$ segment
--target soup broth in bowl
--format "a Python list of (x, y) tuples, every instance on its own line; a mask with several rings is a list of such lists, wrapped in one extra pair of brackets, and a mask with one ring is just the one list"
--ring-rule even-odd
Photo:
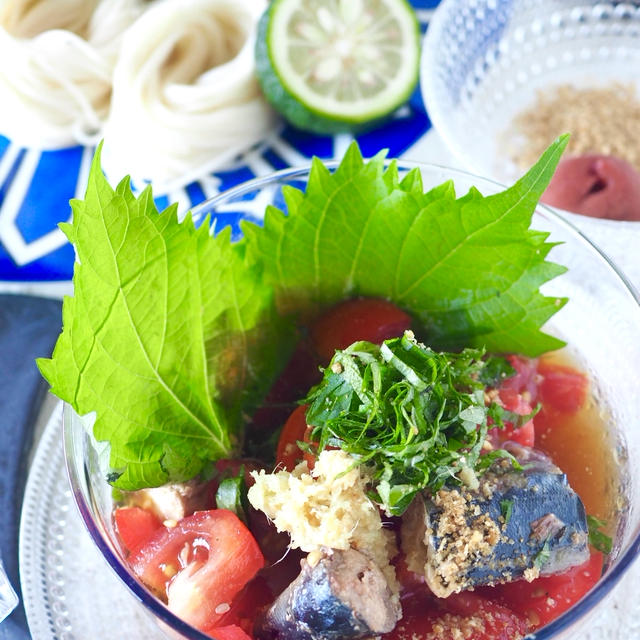
[[(165, 633), (189, 637), (288, 637), (313, 618), (314, 601), (343, 637), (430, 635), (437, 627), (457, 631), (481, 619), (489, 639), (508, 629), (513, 637), (561, 638), (575, 635), (636, 554), (636, 487), (629, 469), (638, 450), (633, 428), (638, 402), (632, 390), (638, 302), (614, 268), (569, 224), (535, 203), (535, 191), (548, 176), (538, 167), (505, 196), (500, 185), (447, 168), (364, 162), (353, 148), (339, 167), (290, 170), (248, 183), (204, 204), (193, 216), (236, 211), (259, 223), (268, 204), (264, 227), (246, 225), (240, 245), (218, 234), (228, 259), (211, 278), (211, 292), (227, 295), (215, 286), (229, 261), (242, 258), (243, 274), (262, 280), (259, 289), (246, 288), (226, 318), (227, 333), (212, 332), (205, 345), (217, 338), (216, 365), (226, 372), (212, 397), (220, 423), (238, 414), (242, 428), (229, 429), (229, 453), (197, 471), (198, 480), (179, 478), (178, 447), (166, 433), (156, 467), (152, 455), (144, 469), (175, 474), (162, 490), (135, 485), (144, 474), (122, 460), (142, 461), (135, 437), (123, 450), (113, 438), (109, 447), (89, 436), (79, 417), (69, 409), (65, 421), (66, 451), (74, 493), (91, 534), (105, 557)], [(242, 377), (235, 359), (257, 347), (266, 360), (279, 362), (270, 375)], [(154, 351), (154, 339), (142, 339), (148, 359), (171, 389), (163, 358), (177, 325), (166, 320), (162, 352)], [(463, 558), (447, 521), (458, 518), (477, 547)], [(536, 585), (567, 594), (568, 583), (576, 587), (568, 602), (535, 601)], [(267, 314), (252, 326), (245, 311), (260, 290)], [(196, 253), (213, 241), (203, 227), (189, 232)], [(313, 600), (298, 597), (310, 582), (332, 586)], [(143, 282), (144, 268), (122, 283), (123, 300), (132, 300), (128, 285)], [(94, 347), (108, 349), (108, 315)], [(133, 351), (117, 364), (141, 374)], [(185, 340), (174, 362), (185, 363), (193, 353)], [(104, 433), (97, 405), (97, 420), (89, 430), (96, 439)], [(259, 401), (233, 395), (237, 389), (252, 389)], [(193, 328), (188, 298), (178, 307)], [(268, 317), (268, 341), (255, 329)], [(205, 319), (210, 297), (197, 300)], [(140, 301), (153, 299), (152, 290), (144, 286)], [(124, 396), (115, 414), (126, 415), (126, 391)], [(153, 232), (146, 252), (154, 255)], [(244, 336), (235, 320), (243, 315)], [(125, 255), (128, 236), (119, 236)], [(399, 212), (393, 225), (387, 211)], [(373, 611), (367, 603), (386, 603)], [(523, 526), (528, 536), (514, 535)]]

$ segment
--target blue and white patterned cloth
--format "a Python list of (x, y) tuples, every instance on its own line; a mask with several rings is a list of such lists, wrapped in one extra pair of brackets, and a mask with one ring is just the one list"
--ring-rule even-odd
[[(40, 151), (22, 148), (0, 135), (0, 281), (17, 283), (69, 281), (72, 277), (74, 250), (56, 225), (67, 220), (70, 216), (69, 199), (83, 196), (94, 148), (77, 146), (57, 151)], [(306, 165), (313, 154), (324, 159), (339, 158), (351, 139), (347, 136), (326, 137), (311, 135), (284, 125), (259, 147), (242, 155), (233, 166), (224, 171), (218, 171), (203, 179), (156, 199), (158, 207), (162, 209), (171, 202), (178, 202), (182, 212), (218, 193), (249, 179), (287, 167)], [(407, 105), (399, 110), (392, 120), (380, 127), (357, 138), (365, 155), (373, 155), (381, 149), (388, 148), (390, 156), (399, 156), (426, 133), (430, 126), (420, 95), (417, 89)], [(424, 31), (437, 0), (412, 0)], [(218, 215), (217, 229), (229, 223), (237, 233), (241, 212)], [(124, 176), (107, 176), (114, 182)]]

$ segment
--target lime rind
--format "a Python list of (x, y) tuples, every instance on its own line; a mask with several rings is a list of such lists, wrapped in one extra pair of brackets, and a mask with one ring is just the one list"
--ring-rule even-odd
[(409, 99), (418, 81), (420, 49), (420, 29), (415, 13), (406, 0), (385, 0), (384, 7), (393, 6), (395, 11), (391, 16), (402, 29), (402, 63), (398, 66), (399, 72), (380, 95), (348, 103), (337, 104), (310, 90), (307, 91), (291, 67), (284, 62), (283, 28), (295, 8), (302, 5), (302, 0), (274, 0), (260, 20), (256, 45), (256, 62), (257, 74), (265, 96), (284, 117), (294, 125), (304, 130), (322, 134), (349, 132), (356, 133), (374, 126), (391, 115), (395, 110)]

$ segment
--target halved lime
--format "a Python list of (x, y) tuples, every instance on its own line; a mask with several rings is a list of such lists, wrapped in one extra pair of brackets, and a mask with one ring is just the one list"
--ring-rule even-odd
[(406, 0), (274, 0), (261, 19), (256, 46), (256, 63), (258, 75), (266, 97), (284, 117), (300, 128), (320, 133), (356, 131), (389, 114), (408, 99), (417, 82), (420, 52), (420, 30), (414, 11)]

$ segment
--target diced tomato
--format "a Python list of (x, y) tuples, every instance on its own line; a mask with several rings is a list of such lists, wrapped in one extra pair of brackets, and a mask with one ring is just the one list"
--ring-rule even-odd
[(328, 363), (333, 356), (336, 349), (343, 349), (357, 341), (364, 340), (375, 343), (380, 343), (387, 339), (399, 336), (411, 326), (411, 318), (403, 311), (393, 304), (383, 299), (367, 298), (360, 298), (346, 301), (338, 304), (330, 309), (314, 322), (311, 328), (311, 339), (316, 351), (324, 364)]
[[(495, 444), (508, 440), (515, 441), (522, 445), (532, 447), (534, 446), (535, 436), (534, 421), (530, 420), (519, 428), (514, 428), (513, 423), (506, 422), (503, 429), (495, 428), (490, 430), (488, 435), (491, 441)], [(499, 393), (500, 400), (506, 409), (520, 415), (526, 415), (532, 412), (532, 406), (523, 398), (522, 394), (513, 389), (505, 388), (500, 388)]]
[[(231, 604), (231, 609), (216, 623), (217, 627), (225, 627), (230, 625), (234, 625), (239, 627), (249, 634), (252, 633), (254, 622), (259, 610), (269, 604), (274, 600), (274, 594), (264, 577), (261, 574), (252, 579), (247, 585), (236, 597)], [(215, 632), (215, 628), (211, 630), (205, 630), (209, 633)]]
[(593, 550), (589, 559), (586, 563), (560, 574), (539, 578), (531, 582), (522, 580), (490, 588), (499, 602), (528, 619), (533, 628), (538, 628), (557, 618), (585, 595), (597, 582), (602, 574), (603, 564), (603, 554)]
[(312, 469), (314, 460), (312, 456), (303, 452), (297, 444), (298, 440), (310, 443), (310, 437), (311, 428), (307, 425), (306, 418), (307, 405), (300, 405), (290, 415), (281, 432), (278, 443), (276, 453), (276, 464), (279, 468), (283, 468), (290, 471), (303, 459), (307, 460), (308, 466)]
[(160, 595), (166, 594), (169, 609), (184, 620), (200, 629), (213, 628), (227, 611), (234, 598), (264, 565), (264, 558), (254, 538), (245, 525), (230, 511), (219, 509), (198, 512), (181, 520), (172, 528), (162, 527), (149, 541), (130, 557), (131, 568), (143, 583)]
[(500, 388), (513, 390), (521, 394), (526, 392), (528, 395), (528, 400), (530, 404), (535, 404), (537, 397), (537, 360), (518, 355), (511, 354), (507, 356), (507, 360), (516, 371), (515, 375), (505, 380), (500, 384)]
[(502, 605), (470, 592), (464, 592), (445, 599), (429, 599), (413, 598), (403, 601), (403, 618), (392, 632), (383, 636), (390, 640), (412, 640), (429, 637), (437, 631), (438, 640), (456, 640), (463, 637), (467, 640), (510, 640), (524, 636), (530, 630), (526, 619)]
[(542, 359), (539, 364), (538, 371), (542, 378), (539, 384), (539, 398), (542, 403), (564, 413), (575, 413), (583, 406), (586, 400), (588, 388), (588, 380), (585, 374), (570, 367), (556, 364)]
[(252, 640), (251, 636), (246, 633), (242, 628), (236, 625), (226, 625), (228, 626), (217, 627), (206, 631), (210, 636), (216, 640)]
[(140, 507), (123, 507), (115, 510), (114, 515), (114, 521), (118, 535), (123, 545), (128, 552), (132, 553), (149, 540), (154, 534), (158, 530), (162, 527), (162, 523), (158, 517), (152, 512)]

